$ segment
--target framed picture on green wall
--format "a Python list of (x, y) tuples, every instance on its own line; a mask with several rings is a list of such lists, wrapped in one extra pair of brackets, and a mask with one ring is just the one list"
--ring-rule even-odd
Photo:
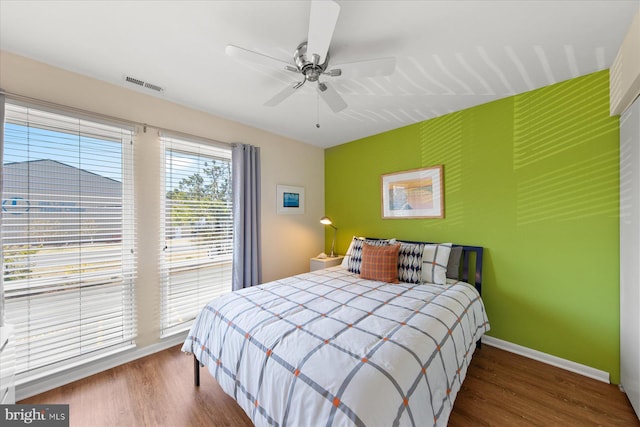
[(382, 212), (382, 218), (444, 218), (443, 165), (438, 165), (431, 167), (387, 174), (381, 176)]

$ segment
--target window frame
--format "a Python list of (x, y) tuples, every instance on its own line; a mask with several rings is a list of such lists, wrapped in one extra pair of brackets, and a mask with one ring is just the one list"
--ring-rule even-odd
[[(90, 286), (93, 290), (93, 307), (103, 306), (105, 299), (99, 299), (98, 292), (107, 292), (112, 297), (120, 293), (122, 304), (112, 313), (98, 315), (94, 312), (81, 313), (79, 319), (93, 319), (87, 322), (79, 321), (81, 325), (77, 345), (77, 349), (69, 352), (67, 356), (54, 358), (54, 354), (60, 356), (65, 353), (52, 351), (49, 359), (45, 358), (39, 363), (31, 363), (31, 349), (30, 338), (24, 343), (25, 322), (10, 322), (15, 316), (7, 317), (3, 320), (14, 325), (17, 350), (24, 352), (24, 347), (20, 349), (21, 340), (28, 348), (26, 354), (21, 354), (17, 361), (16, 383), (21, 384), (92, 361), (112, 355), (134, 347), (137, 330), (137, 319), (135, 289), (135, 282), (137, 267), (135, 250), (136, 250), (133, 168), (134, 155), (133, 150), (135, 131), (134, 127), (128, 123), (105, 119), (97, 115), (60, 108), (54, 108), (48, 105), (6, 97), (0, 106), (4, 112), (2, 155), (8, 148), (6, 123), (25, 127), (28, 135), (34, 129), (53, 131), (52, 138), (67, 135), (77, 138), (79, 152), (93, 144), (92, 140), (115, 142), (120, 148), (120, 159), (119, 164), (121, 176), (119, 211), (104, 202), (83, 200), (85, 196), (80, 194), (86, 172), (105, 178), (99, 174), (77, 166), (79, 183), (77, 208), (68, 208), (64, 206), (64, 200), (59, 203), (60, 207), (48, 208), (51, 213), (78, 210), (91, 204), (96, 211), (93, 217), (87, 214), (85, 219), (89, 218), (94, 221), (96, 243), (103, 238), (103, 246), (107, 246), (109, 242), (116, 242), (113, 248), (100, 250), (94, 253), (102, 254), (98, 261), (92, 263), (90, 249), (86, 254), (82, 264), (83, 225), (82, 214), (78, 214), (78, 250), (80, 263), (73, 274), (65, 272), (53, 276), (52, 283), (64, 287), (68, 280), (63, 277), (77, 277), (80, 283), (77, 287), (78, 294), (88, 293)], [(103, 324), (108, 320), (112, 326), (120, 322), (121, 330), (112, 330), (113, 335), (111, 340), (97, 338), (96, 345), (92, 346), (85, 344), (90, 334), (95, 333), (98, 338), (101, 330), (95, 327), (97, 321)], [(3, 265), (2, 284), (4, 296), (16, 300), (11, 302), (5, 301), (3, 315), (17, 304), (17, 299), (23, 298), (30, 299), (32, 296), (11, 296), (19, 287), (9, 288), (4, 279), (6, 254), (3, 250), (1, 261)], [(69, 303), (73, 297), (69, 294), (62, 295), (70, 290), (66, 289), (59, 295), (52, 294), (42, 297), (55, 305), (60, 299)], [(54, 245), (52, 250), (57, 251), (51, 262), (55, 267), (60, 261), (61, 250)], [(99, 267), (97, 263), (104, 262), (105, 258), (119, 260), (113, 265), (107, 262), (109, 269), (105, 271), (106, 266)], [(89, 277), (93, 274), (99, 282), (91, 286), (81, 283)], [(110, 233), (117, 229), (121, 235), (101, 235), (98, 230), (106, 230)], [(113, 215), (120, 218), (120, 226), (112, 229), (113, 223)], [(31, 246), (35, 240), (28, 230), (26, 243)], [(41, 208), (40, 212), (41, 218), (53, 218), (46, 214), (46, 208)], [(3, 201), (7, 190), (4, 178), (2, 196)], [(54, 341), (52, 348), (61, 347), (60, 341)], [(6, 220), (1, 222), (4, 231), (8, 225)], [(5, 174), (5, 158), (2, 162), (2, 173)], [(35, 146), (27, 138), (26, 147)], [(2, 241), (4, 249), (6, 236), (3, 231)], [(46, 327), (51, 327), (53, 322), (47, 320)], [(118, 310), (122, 311), (121, 320), (118, 320)], [(85, 299), (85, 309), (90, 300)], [(88, 225), (87, 229), (90, 236), (91, 229)], [(33, 322), (30, 317), (25, 323)], [(31, 330), (31, 324), (25, 328)], [(19, 115), (26, 116), (26, 121)], [(58, 148), (52, 144), (50, 148)], [(31, 189), (31, 183), (26, 187)], [(73, 338), (68, 338), (72, 344)], [(108, 272), (110, 279), (105, 276)], [(93, 332), (89, 332), (93, 326)]]
[[(231, 146), (215, 141), (169, 132), (160, 132), (161, 150), (161, 209), (160, 234), (162, 252), (160, 258), (161, 289), (160, 326), (160, 337), (165, 338), (188, 330), (196, 316), (205, 304), (215, 297), (230, 292), (232, 288), (231, 279), (233, 264), (233, 212), (231, 186)], [(172, 174), (169, 158), (169, 152), (196, 157), (205, 161), (214, 158), (225, 161), (228, 167), (227, 183), (228, 191), (226, 205), (220, 209), (226, 209), (229, 215), (221, 219), (226, 225), (222, 233), (228, 233), (230, 239), (221, 241), (222, 251), (212, 255), (209, 248), (205, 259), (202, 254), (191, 263), (179, 266), (177, 260), (173, 269), (171, 240), (175, 240), (176, 231), (171, 230), (172, 224), (168, 217), (168, 180), (174, 186), (178, 184), (180, 176), (167, 178)], [(182, 296), (178, 295), (177, 287), (182, 285), (176, 280), (172, 284), (171, 277), (179, 268), (194, 269), (198, 277), (198, 283), (191, 289), (183, 288)], [(222, 283), (223, 289), (218, 292), (210, 292), (199, 282), (206, 279), (203, 270), (218, 268), (218, 270), (209, 274)], [(198, 248), (204, 243), (201, 239), (194, 238), (192, 243)], [(191, 234), (202, 232), (195, 226), (190, 229), (187, 226), (187, 232)], [(215, 232), (206, 226), (204, 232)], [(171, 310), (179, 315), (170, 315)], [(183, 303), (175, 302), (181, 298)], [(179, 256), (179, 249), (174, 252)], [(183, 316), (176, 321), (176, 316)]]

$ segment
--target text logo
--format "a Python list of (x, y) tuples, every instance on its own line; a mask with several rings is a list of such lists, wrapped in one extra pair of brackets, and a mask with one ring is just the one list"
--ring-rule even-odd
[(69, 427), (69, 405), (62, 404), (52, 405), (27, 405), (15, 404), (13, 405), (0, 405), (0, 425), (10, 427), (17, 426), (52, 427)]

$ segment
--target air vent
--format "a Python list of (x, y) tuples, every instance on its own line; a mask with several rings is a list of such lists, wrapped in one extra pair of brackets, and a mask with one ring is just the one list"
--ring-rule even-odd
[(163, 90), (163, 88), (159, 86), (149, 83), (144, 83), (144, 87), (149, 89), (154, 90), (158, 92), (162, 92)]
[(125, 81), (157, 92), (162, 92), (165, 90), (160, 86), (129, 76), (125, 76)]

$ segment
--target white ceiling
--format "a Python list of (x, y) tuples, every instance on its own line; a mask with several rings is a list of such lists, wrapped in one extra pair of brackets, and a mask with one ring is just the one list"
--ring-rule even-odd
[[(293, 73), (242, 62), (225, 55), (225, 45), (233, 44), (289, 62), (297, 45), (308, 37), (309, 1), (24, 1), (0, 0), (0, 49), (11, 52), (262, 129), (322, 147), (329, 147), (610, 67), (638, 7), (640, 0), (532, 1), (339, 1), (341, 8), (330, 51), (332, 64), (391, 56), (398, 58), (394, 75), (354, 80), (325, 77), (347, 102), (349, 108), (334, 114), (317, 96), (314, 86), (307, 85), (275, 108), (262, 104), (299, 76)], [(125, 74), (164, 87), (161, 95), (124, 82)], [(316, 128), (318, 106), (321, 127)]]

